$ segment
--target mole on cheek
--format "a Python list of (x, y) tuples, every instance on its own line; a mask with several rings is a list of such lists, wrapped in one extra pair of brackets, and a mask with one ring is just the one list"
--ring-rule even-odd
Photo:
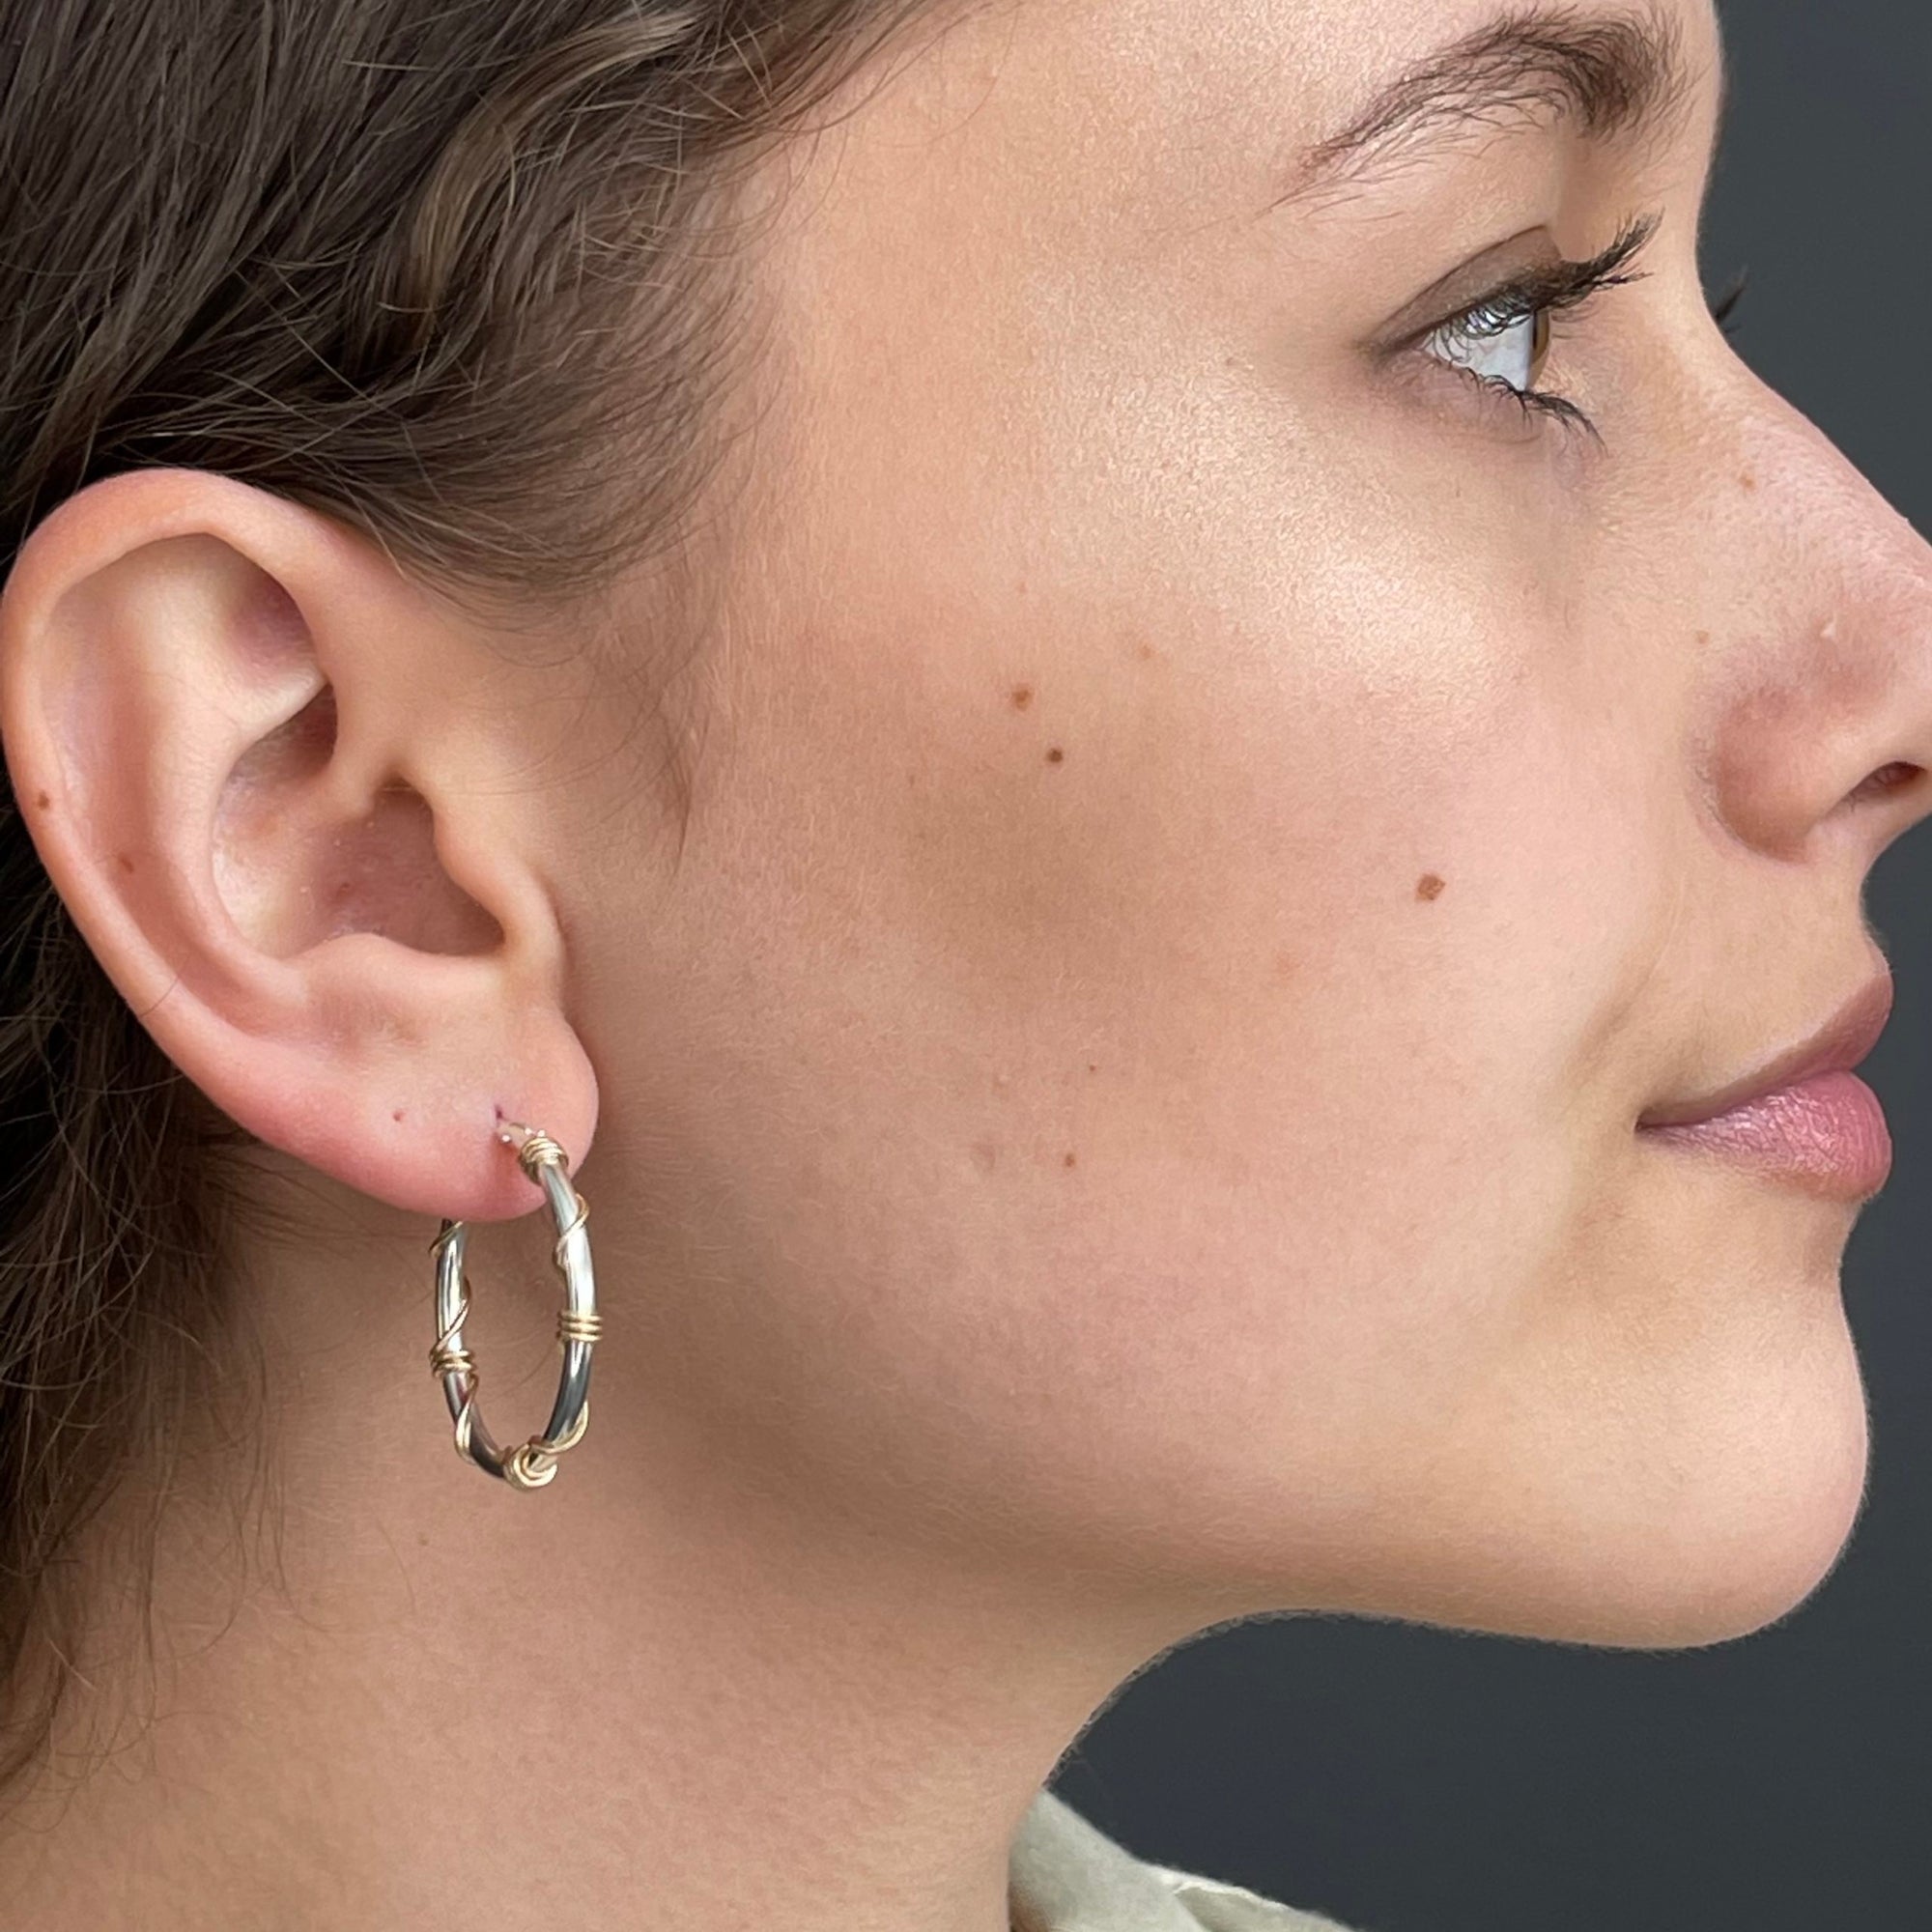
[(1740, 486), (1747, 494), (1755, 492), (1757, 485), (1757, 479), (1751, 471), (1747, 470), (1741, 473), (1739, 479)]
[(1009, 698), (1014, 709), (1023, 710), (1029, 706), (1034, 696), (1034, 691), (1030, 685), (1022, 684), (1012, 689)]
[(43, 810), (50, 807), (51, 802), (49, 794), (44, 790), (38, 790), (36, 796), (36, 805)]
[(117, 853), (117, 862), (123, 872), (131, 873), (135, 870), (134, 863), (127, 853)]
[(1049, 749), (1046, 753), (1046, 761), (1053, 763), (1063, 762), (1065, 753), (1061, 747), (1056, 746)]
[(1445, 888), (1445, 881), (1437, 875), (1431, 873), (1422, 876), (1416, 887), (1416, 896), (1418, 900), (1432, 901), (1439, 897)]
[(1076, 1164), (1076, 1156), (1074, 1152), (1069, 1151), (1064, 1155), (1064, 1166), (1071, 1168)]

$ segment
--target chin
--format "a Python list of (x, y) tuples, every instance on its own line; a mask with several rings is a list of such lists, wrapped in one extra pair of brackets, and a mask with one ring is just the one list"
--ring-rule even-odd
[(1757, 1329), (1758, 1349), (1718, 1343), (1679, 1354), (1667, 1380), (1564, 1380), (1515, 1428), (1493, 1427), (1481, 1463), (1436, 1463), (1425, 1493), (1411, 1489), (1374, 1514), (1406, 1532), (1344, 1576), (1328, 1574), (1329, 1608), (1463, 1630), (1601, 1647), (1676, 1649), (1720, 1644), (1755, 1634), (1790, 1615), (1817, 1591), (1845, 1553), (1863, 1503), (1868, 1459), (1868, 1410), (1852, 1341), (1834, 1298), (1833, 1314), (1796, 1332)]
[(1589, 1527), (1552, 1544), (1548, 1591), (1492, 1628), (1520, 1635), (1613, 1647), (1676, 1649), (1719, 1644), (1754, 1634), (1789, 1616), (1814, 1595), (1843, 1557), (1855, 1530), (1865, 1492), (1870, 1439), (1864, 1392), (1848, 1334), (1828, 1361), (1808, 1360), (1808, 1379), (1788, 1376), (1752, 1387), (1748, 1401), (1734, 1387), (1703, 1410), (1704, 1426), (1660, 1454), (1646, 1452), (1620, 1481), (1603, 1465), (1594, 1505), (1578, 1500), (1576, 1522)]
[[(1752, 1193), (1742, 1210), (1677, 1225), (1619, 1268), (1621, 1308), (1643, 1311), (1580, 1343), (1556, 1403), (1569, 1421), (1562, 1429), (1546, 1409), (1535, 1437), (1557, 1480), (1538, 1480), (1536, 1528), (1549, 1556), (1549, 1591), (1516, 1627), (1525, 1635), (1629, 1648), (1686, 1648), (1734, 1641), (1786, 1619), (1815, 1594), (1846, 1553), (1864, 1501), (1869, 1457), (1868, 1404), (1839, 1283), (1847, 1223), (1798, 1198)], [(1517, 1444), (1520, 1468), (1535, 1464)]]
[(1765, 1440), (1751, 1465), (1716, 1470), (1730, 1481), (1710, 1484), (1706, 1510), (1663, 1540), (1664, 1560), (1646, 1579), (1649, 1597), (1634, 1604), (1629, 1637), (1607, 1634), (1599, 1641), (1681, 1646), (1719, 1643), (1752, 1634), (1789, 1616), (1814, 1595), (1843, 1557), (1855, 1530), (1864, 1495), (1868, 1458), (1868, 1436), (1862, 1390), (1855, 1381), (1851, 1399), (1815, 1412), (1777, 1437)]

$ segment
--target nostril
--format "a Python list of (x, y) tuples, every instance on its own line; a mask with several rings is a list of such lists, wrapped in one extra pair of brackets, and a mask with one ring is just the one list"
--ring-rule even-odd
[(1914, 783), (1924, 776), (1924, 768), (1906, 761), (1894, 761), (1877, 769), (1857, 786), (1849, 796), (1849, 801), (1862, 801), (1890, 796)]

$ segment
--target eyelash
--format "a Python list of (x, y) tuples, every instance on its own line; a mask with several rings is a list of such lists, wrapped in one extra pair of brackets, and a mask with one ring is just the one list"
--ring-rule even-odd
[[(1500, 334), (1524, 322), (1577, 313), (1605, 290), (1641, 280), (1647, 271), (1630, 267), (1657, 232), (1661, 217), (1648, 215), (1631, 221), (1599, 255), (1582, 261), (1561, 261), (1522, 273), (1466, 307), (1436, 322), (1412, 339), (1417, 348), (1445, 330), (1462, 329), (1478, 338)], [(1500, 378), (1462, 368), (1457, 373), (1517, 404), (1526, 418), (1551, 419), (1597, 439), (1597, 426), (1579, 406), (1557, 391), (1517, 386)], [(1444, 367), (1457, 367), (1438, 356), (1431, 357)]]

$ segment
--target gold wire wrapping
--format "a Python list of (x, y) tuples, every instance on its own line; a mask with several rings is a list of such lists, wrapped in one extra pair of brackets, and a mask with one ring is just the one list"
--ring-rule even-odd
[(601, 1315), (593, 1311), (582, 1311), (567, 1307), (558, 1312), (556, 1323), (559, 1342), (579, 1341), (593, 1345), (601, 1336)]
[[(454, 1422), (455, 1450), (460, 1459), (469, 1459), (479, 1376), (472, 1352), (453, 1343), (451, 1339), (464, 1324), (469, 1308), (469, 1291), (467, 1275), (460, 1282), (461, 1298), (454, 1321), (439, 1334), (429, 1353), (432, 1374), (440, 1378), (449, 1372), (464, 1376), (464, 1396)], [(430, 1247), (440, 1257), (457, 1224), (447, 1224)]]
[[(530, 1179), (541, 1186), (537, 1169), (544, 1165), (554, 1164), (567, 1171), (568, 1157), (560, 1144), (541, 1128), (528, 1127), (520, 1122), (505, 1120), (499, 1129), (499, 1138), (517, 1147), (517, 1158)], [(554, 1264), (560, 1274), (565, 1271), (564, 1247), (570, 1236), (586, 1224), (587, 1205), (581, 1194), (572, 1188), (575, 1209), (574, 1217), (558, 1234), (553, 1247)]]
[(559, 1234), (553, 1247), (554, 1267), (567, 1278), (564, 1248), (569, 1237), (587, 1224), (587, 1205), (581, 1194), (573, 1189), (576, 1210), (572, 1219)]
[[(522, 1123), (506, 1121), (499, 1136), (517, 1145), (517, 1158), (532, 1180), (537, 1179), (535, 1168), (548, 1162), (567, 1167), (567, 1157), (561, 1146), (543, 1129), (524, 1127)], [(519, 1134), (525, 1137), (517, 1144), (514, 1137)]]
[(543, 1487), (554, 1479), (558, 1465), (547, 1457), (533, 1439), (519, 1446), (508, 1454), (503, 1463), (503, 1473), (515, 1488), (532, 1490)]
[(532, 1437), (528, 1446), (541, 1454), (555, 1456), (574, 1446), (582, 1436), (586, 1429), (589, 1406), (587, 1395), (580, 1410), (579, 1416), (565, 1435), (553, 1441), (543, 1437)]
[(440, 1332), (430, 1351), (431, 1372), (438, 1376), (453, 1373), (461, 1374), (473, 1382), (479, 1376), (473, 1355), (467, 1348), (450, 1341), (467, 1320), (469, 1301), (467, 1278), (463, 1285), (463, 1296), (456, 1316), (451, 1324)]
[(554, 1477), (557, 1458), (581, 1439), (587, 1428), (589, 1400), (586, 1396), (574, 1423), (564, 1435), (552, 1441), (540, 1436), (530, 1438), (510, 1453), (505, 1460), (505, 1474), (516, 1487), (526, 1489), (542, 1487)]

